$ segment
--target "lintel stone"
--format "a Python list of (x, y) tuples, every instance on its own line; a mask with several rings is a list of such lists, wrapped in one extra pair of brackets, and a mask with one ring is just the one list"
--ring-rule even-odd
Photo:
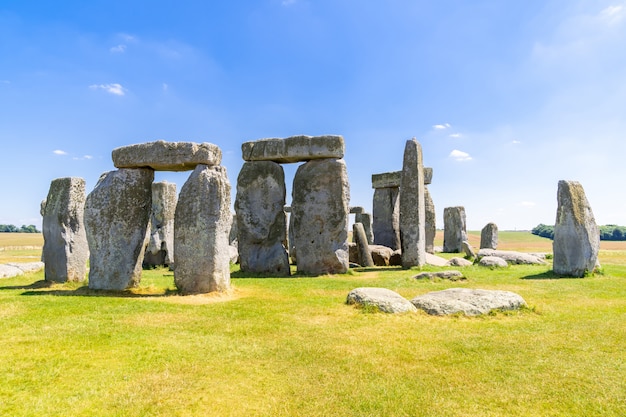
[(112, 157), (115, 168), (143, 168), (148, 167), (158, 171), (189, 171), (194, 169), (199, 164), (214, 166), (221, 164), (222, 152), (218, 146), (207, 142), (202, 143), (188, 142), (168, 142), (161, 140), (158, 141), (125, 146), (117, 148), (112, 151)]
[[(400, 187), (401, 171), (390, 172), (377, 174), (372, 174), (372, 189), (383, 188), (395, 188)], [(423, 167), (424, 175), (424, 184), (427, 185), (431, 184), (433, 172), (433, 168), (429, 167)]]
[(290, 163), (329, 158), (334, 159), (339, 159), (343, 158), (345, 151), (345, 144), (342, 136), (331, 135), (321, 136), (307, 136), (302, 135), (285, 138), (271, 138), (254, 141), (246, 142), (242, 144), (242, 156), (245, 161), (271, 161), (279, 163)]

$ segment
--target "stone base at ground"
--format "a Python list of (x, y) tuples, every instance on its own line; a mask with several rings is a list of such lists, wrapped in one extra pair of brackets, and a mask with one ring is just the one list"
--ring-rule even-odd
[(429, 280), (438, 279), (446, 279), (452, 281), (464, 280), (465, 278), (461, 272), (453, 270), (447, 270), (449, 271), (427, 272), (423, 272), (412, 277), (415, 279), (431, 279)]
[(414, 305), (406, 299), (395, 292), (389, 289), (373, 287), (363, 287), (352, 290), (347, 297), (347, 304), (354, 304), (362, 307), (375, 306), (380, 311), (387, 313), (398, 313), (413, 312), (417, 311)]
[(428, 293), (414, 298), (410, 302), (416, 307), (431, 315), (448, 315), (461, 313), (470, 316), (474, 316), (486, 314), (493, 310), (517, 310), (527, 305), (522, 297), (515, 293), (507, 291), (485, 290), (461, 288), (452, 288), (446, 290)]
[(493, 256), (498, 257), (504, 259), (507, 263), (512, 264), (519, 264), (542, 265), (547, 263), (536, 256), (526, 253), (513, 251), (509, 251), (486, 249), (481, 249), (478, 253), (478, 257), (481, 258), (488, 256)]

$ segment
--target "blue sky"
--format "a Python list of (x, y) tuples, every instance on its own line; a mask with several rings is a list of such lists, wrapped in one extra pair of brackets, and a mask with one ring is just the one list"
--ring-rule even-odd
[[(440, 229), (444, 207), (464, 205), (470, 230), (479, 230), (488, 222), (495, 221), (501, 230), (526, 229), (555, 220), (557, 183), (562, 179), (581, 181), (599, 224), (626, 224), (625, 162), (626, 147), (626, 0), (431, 1), (411, 0), (271, 0), (212, 2), (204, 1), (68, 0), (60, 2), (8, 0), (0, 3), (0, 133), (3, 157), (0, 166), (0, 224), (41, 224), (39, 205), (54, 178), (76, 176), (85, 178), (89, 192), (103, 172), (112, 170), (111, 150), (120, 146), (157, 140), (210, 142), (220, 146), (233, 189), (241, 164), (241, 143), (268, 137), (333, 134), (344, 136), (352, 204), (372, 208), (371, 174), (401, 169), (405, 141), (415, 136), (423, 148), (425, 165), (435, 169), (431, 186)], [(157, 178), (176, 182), (181, 187), (187, 175), (158, 173)], [(286, 166), (288, 189), (297, 166)]]

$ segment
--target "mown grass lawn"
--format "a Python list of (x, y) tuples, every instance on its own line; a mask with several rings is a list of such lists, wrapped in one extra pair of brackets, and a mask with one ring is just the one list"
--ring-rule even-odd
[[(181, 297), (175, 294), (172, 273), (166, 270), (144, 271), (141, 288), (120, 295), (87, 290), (83, 284), (42, 285), (43, 272), (0, 281), (0, 415), (15, 416), (350, 416), (626, 416), (626, 265), (621, 262), (604, 263), (604, 274), (580, 279), (551, 279), (550, 266), (514, 266), (500, 271), (471, 267), (464, 270), (467, 282), (417, 281), (411, 278), (418, 271), (387, 268), (353, 271), (349, 274), (322, 277), (264, 278), (244, 277), (234, 268), (232, 295)], [(366, 312), (345, 304), (346, 293), (359, 286), (382, 286), (396, 291), (408, 298), (431, 291), (457, 286), (515, 291), (529, 303), (529, 309), (516, 313), (499, 313), (482, 317), (432, 317), (423, 313), (396, 315)], [(606, 259), (620, 258), (603, 250)]]

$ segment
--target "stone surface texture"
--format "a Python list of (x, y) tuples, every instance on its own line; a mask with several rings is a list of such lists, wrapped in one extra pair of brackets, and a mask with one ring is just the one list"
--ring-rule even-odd
[(400, 313), (413, 312), (417, 311), (416, 307), (409, 301), (394, 291), (385, 288), (371, 287), (362, 287), (351, 290), (347, 297), (347, 304), (354, 304), (360, 306), (375, 306), (379, 311), (387, 313)]
[(376, 174), (372, 174), (371, 181), (372, 179), (372, 188), (376, 189), (381, 188), (399, 188), (401, 180), (401, 171), (395, 171), (389, 172)]
[(112, 151), (112, 157), (115, 168), (143, 168), (148, 167), (160, 171), (187, 171), (192, 170), (199, 164), (212, 166), (221, 164), (222, 154), (220, 148), (216, 145), (210, 143), (180, 142), (168, 142), (161, 140), (158, 141), (125, 146), (117, 148)]
[(45, 280), (51, 282), (84, 281), (87, 271), (87, 262), (89, 258), (89, 250), (84, 222), (85, 194), (85, 180), (77, 177), (57, 178), (51, 182), (44, 209), (42, 229), (44, 241), (43, 250), (43, 259), (45, 259)]
[(357, 248), (357, 263), (363, 267), (371, 267), (375, 266), (369, 247), (367, 240), (366, 234), (362, 223), (355, 222), (353, 225), (353, 238)]
[(480, 249), (497, 249), (498, 241), (498, 228), (496, 224), (490, 221), (481, 231)]
[(443, 252), (450, 253), (459, 253), (463, 251), (462, 242), (467, 241), (466, 222), (466, 216), (464, 207), (460, 206), (448, 207), (444, 208), (444, 241)]
[(426, 262), (428, 265), (437, 266), (446, 266), (447, 262), (448, 261), (444, 258), (433, 254), (427, 253), (426, 252), (425, 260), (426, 258)]
[(361, 223), (363, 225), (364, 231), (366, 235), (368, 244), (374, 244), (374, 239), (372, 221), (372, 215), (369, 213), (363, 212), (361, 213), (355, 213), (355, 222)]
[(373, 201), (373, 220), (372, 224), (374, 240), (374, 244), (386, 246), (396, 250), (401, 249), (400, 228), (400, 195), (399, 188), (376, 188), (374, 192)]
[(434, 253), (434, 242), (436, 234), (436, 214), (435, 209), (434, 202), (430, 193), (428, 187), (424, 187), (424, 194), (425, 216), (425, 249), (427, 253)]
[(473, 247), (472, 246), (468, 241), (463, 241), (462, 243), (462, 247), (463, 251), (468, 258), (475, 258), (476, 256), (476, 254)]
[(147, 247), (144, 256), (143, 265), (173, 265), (174, 261), (174, 219), (177, 200), (177, 189), (176, 184), (164, 181), (152, 183), (152, 206), (150, 219), (149, 238)]
[(495, 268), (499, 268), (508, 267), (508, 262), (504, 259), (499, 257), (493, 256), (484, 256), (479, 260), (478, 264), (481, 266)]
[(9, 278), (17, 276), (21, 276), (25, 272), (16, 266), (7, 264), (0, 264), (0, 278)]
[(137, 285), (141, 278), (141, 270), (151, 209), (152, 193), (151, 185), (154, 178), (154, 171), (150, 169), (120, 169), (103, 174), (95, 187), (86, 199), (84, 219), (90, 252), (89, 288), (107, 290), (123, 290)]
[(446, 262), (445, 266), (450, 266), (465, 267), (473, 265), (473, 262), (461, 257), (455, 257), (453, 258), (452, 258)]
[(310, 161), (300, 166), (295, 174), (292, 191), (293, 236), (297, 250), (297, 265), (298, 271), (313, 275), (340, 273), (345, 273), (348, 269), (349, 257), (347, 244), (349, 221), (349, 185), (346, 165), (343, 160), (329, 159), (319, 159)]
[(412, 277), (415, 279), (445, 279), (453, 281), (456, 281), (464, 279), (463, 275), (460, 271), (450, 270), (445, 271), (429, 272), (422, 272)]
[(462, 288), (452, 288), (446, 290), (428, 293), (414, 298), (410, 301), (418, 308), (431, 315), (448, 315), (461, 313), (470, 316), (474, 316), (486, 314), (493, 310), (512, 310), (519, 309), (527, 305), (522, 297), (515, 293), (507, 291), (486, 290)]
[(340, 159), (344, 157), (345, 150), (344, 137), (335, 135), (317, 136), (309, 136), (302, 135), (285, 138), (271, 138), (242, 143), (242, 156), (245, 161), (271, 161), (282, 163), (304, 162), (317, 159)]
[(226, 292), (230, 290), (230, 259), (229, 234), (232, 217), (230, 210), (231, 202), (231, 188), (225, 167), (198, 165), (191, 174), (181, 189), (175, 215), (174, 237), (175, 261), (174, 280), (177, 287), (183, 294), (218, 292)]
[(289, 257), (285, 246), (287, 231), (286, 214), (284, 210), (286, 192), (283, 167), (279, 164), (269, 161), (244, 162), (237, 180), (237, 191), (235, 205), (238, 228), (238, 247), (241, 271), (256, 273), (266, 273), (278, 276), (290, 276)]
[(420, 267), (426, 263), (425, 246), (426, 241), (425, 230), (424, 170), (422, 158), (422, 148), (417, 140), (411, 139), (406, 142), (404, 154), (400, 193), (400, 220), (402, 263), (403, 268)]
[(514, 251), (495, 250), (489, 249), (480, 249), (478, 253), (478, 258), (482, 258), (487, 256), (491, 256), (498, 257), (504, 259), (507, 263), (512, 264), (520, 264), (537, 265), (541, 265), (547, 263), (543, 260), (534, 255), (526, 253)]
[(590, 205), (581, 184), (575, 181), (562, 181), (558, 183), (557, 198), (558, 202), (553, 244), (553, 270), (557, 275), (576, 277), (582, 277), (587, 273), (592, 273), (597, 266), (600, 243), (600, 234)]
[(392, 249), (385, 246), (379, 245), (369, 245), (370, 252), (375, 265), (378, 266), (389, 266), (391, 257), (393, 253)]

